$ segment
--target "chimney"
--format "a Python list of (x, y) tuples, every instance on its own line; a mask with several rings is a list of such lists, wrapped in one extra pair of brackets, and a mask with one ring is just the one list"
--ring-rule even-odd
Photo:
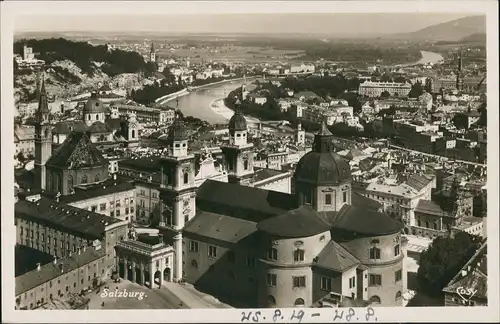
[(81, 250), (82, 249), (78, 248), (78, 255), (81, 255)]
[(69, 257), (72, 257), (73, 254), (72, 251), (69, 251)]
[(87, 251), (86, 250), (86, 245), (84, 245), (83, 248), (83, 252)]
[(116, 174), (113, 174), (113, 180), (116, 180)]
[(41, 263), (36, 263), (37, 267), (37, 271), (40, 271), (41, 269)]
[(57, 264), (57, 257), (54, 257), (53, 263), (56, 264)]
[(467, 270), (463, 270), (461, 271), (462, 277), (465, 277), (467, 274)]

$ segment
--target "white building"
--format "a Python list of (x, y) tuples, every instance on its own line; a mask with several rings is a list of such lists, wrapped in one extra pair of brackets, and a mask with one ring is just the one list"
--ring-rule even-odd
[(392, 96), (404, 97), (408, 96), (412, 86), (408, 83), (384, 82), (377, 82), (367, 81), (361, 84), (360, 84), (358, 92), (361, 95), (371, 97), (380, 97), (381, 94), (386, 91)]

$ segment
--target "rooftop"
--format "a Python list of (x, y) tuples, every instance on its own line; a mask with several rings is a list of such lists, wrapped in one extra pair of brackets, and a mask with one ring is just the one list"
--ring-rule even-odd
[(79, 255), (75, 253), (72, 257), (66, 259), (58, 260), (57, 263), (51, 262), (41, 266), (39, 271), (36, 269), (15, 278), (15, 295), (17, 296), (49, 281), (50, 281), (92, 262), (105, 257), (105, 251), (102, 249), (97, 250), (93, 247), (89, 247)]
[(338, 272), (342, 272), (360, 264), (360, 261), (349, 252), (343, 247), (339, 244), (331, 240), (320, 253), (315, 260), (317, 260), (315, 264), (320, 267), (330, 269)]
[(47, 224), (54, 228), (64, 232), (73, 233), (89, 239), (101, 239), (104, 234), (106, 226), (120, 222), (121, 220), (61, 203), (56, 202), (46, 198), (42, 198), (36, 202), (31, 202), (24, 200), (18, 201), (15, 205), (15, 217), (20, 218), (34, 220), (35, 222)]
[(98, 150), (91, 142), (87, 134), (83, 132), (71, 132), (64, 142), (54, 151), (46, 163), (47, 165), (62, 168), (73, 168), (103, 165), (108, 165), (107, 161)]
[(257, 225), (257, 228), (262, 231), (274, 236), (285, 237), (307, 237), (319, 234), (330, 230), (331, 226), (327, 221), (320, 216), (318, 212), (317, 212), (309, 206), (303, 206), (289, 211), (283, 214), (264, 220)]
[(135, 185), (131, 182), (125, 179), (120, 177), (115, 180), (113, 179), (108, 179), (100, 183), (96, 184), (91, 184), (84, 186), (74, 187), (74, 193), (69, 195), (64, 195), (59, 198), (60, 202), (65, 203), (73, 203), (79, 201), (86, 200), (98, 197), (131, 190), (135, 190)]

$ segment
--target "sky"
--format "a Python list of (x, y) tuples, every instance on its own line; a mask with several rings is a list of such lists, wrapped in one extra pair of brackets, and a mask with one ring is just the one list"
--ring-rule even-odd
[(383, 34), (411, 32), (433, 25), (457, 19), (475, 14), (461, 13), (418, 13), (322, 14), (234, 14), (212, 15), (202, 14), (180, 15), (129, 15), (125, 16), (109, 15), (47, 15), (27, 16), (16, 18), (15, 23), (15, 32), (51, 32), (78, 31), (97, 32), (101, 31), (110, 32), (128, 32), (132, 31), (141, 32), (152, 31), (164, 33), (241, 33), (264, 34), (299, 33), (342, 35)]

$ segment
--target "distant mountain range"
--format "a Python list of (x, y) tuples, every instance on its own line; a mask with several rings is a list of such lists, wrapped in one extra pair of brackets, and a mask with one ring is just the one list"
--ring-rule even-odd
[(476, 42), (482, 39), (486, 40), (486, 16), (470, 16), (455, 20), (430, 26), (414, 32), (389, 35), (387, 37), (395, 39), (419, 40), (436, 41), (453, 41)]

